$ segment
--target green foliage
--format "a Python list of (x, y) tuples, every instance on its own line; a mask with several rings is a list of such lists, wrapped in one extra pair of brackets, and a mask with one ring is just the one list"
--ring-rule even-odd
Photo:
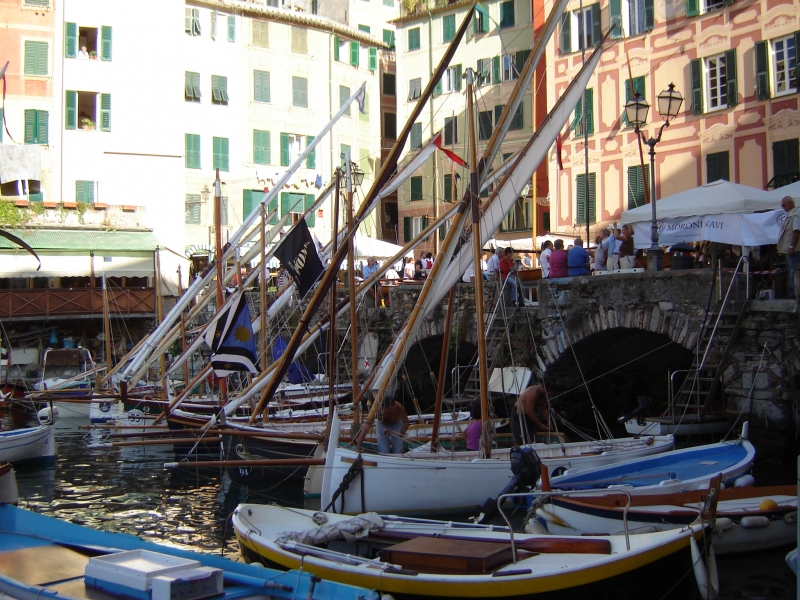
[(32, 202), (29, 207), (30, 212), (35, 215), (40, 216), (45, 214), (46, 209), (43, 203), (39, 202)]
[(23, 211), (15, 205), (14, 201), (6, 200), (2, 200), (0, 203), (0, 226), (7, 228), (16, 228), (25, 224), (28, 220), (28, 216), (27, 211)]
[(89, 204), (84, 202), (78, 201), (77, 204), (77, 211), (79, 223), (84, 224), (84, 216), (88, 208)]

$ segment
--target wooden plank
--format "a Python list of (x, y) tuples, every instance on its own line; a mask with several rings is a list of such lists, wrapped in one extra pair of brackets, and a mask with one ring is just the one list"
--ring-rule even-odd
[(28, 585), (45, 585), (49, 583), (80, 577), (82, 578), (88, 561), (88, 557), (74, 550), (65, 547), (54, 545), (46, 545), (0, 553), (0, 572), (21, 582)]
[(381, 550), (381, 560), (399, 565), (406, 569), (430, 573), (446, 573), (450, 574), (485, 573), (490, 572), (511, 562), (512, 556), (510, 544), (499, 544), (480, 541), (469, 541), (429, 537), (418, 537)]

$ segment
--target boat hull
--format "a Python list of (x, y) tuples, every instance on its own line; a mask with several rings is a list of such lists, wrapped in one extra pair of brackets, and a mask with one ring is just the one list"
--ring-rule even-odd
[(18, 463), (31, 460), (42, 460), (46, 461), (53, 460), (55, 455), (55, 447), (54, 428), (50, 426), (38, 426), (4, 432), (0, 432), (0, 462)]
[(648, 418), (641, 424), (634, 418), (625, 423), (626, 431), (631, 435), (666, 435), (670, 434), (679, 437), (701, 436), (723, 434), (728, 432), (731, 426), (729, 420), (709, 420), (699, 421), (688, 418), (676, 423), (671, 418)]

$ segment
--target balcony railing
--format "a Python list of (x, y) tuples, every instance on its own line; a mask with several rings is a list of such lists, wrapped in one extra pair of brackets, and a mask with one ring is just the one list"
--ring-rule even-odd
[[(101, 316), (103, 312), (103, 289), (91, 288), (75, 289), (0, 290), (0, 318), (43, 317), (50, 317), (84, 315), (92, 315)], [(109, 310), (112, 316), (123, 315), (127, 316), (151, 314), (155, 311), (154, 289), (130, 289), (108, 290)]]

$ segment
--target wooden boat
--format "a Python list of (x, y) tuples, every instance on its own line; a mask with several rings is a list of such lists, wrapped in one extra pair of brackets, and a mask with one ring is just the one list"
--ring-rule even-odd
[[(338, 446), (338, 419), (334, 418), (322, 481), (321, 506), (327, 508), (344, 481), (351, 481), (334, 506), (335, 511), (353, 514), (367, 510), (403, 514), (427, 514), (469, 511), (504, 488), (512, 476), (509, 459), (509, 449), (496, 449), (490, 458), (481, 458), (479, 451), (438, 452), (411, 452), (404, 455), (362, 454), (360, 462), (358, 452)], [(531, 445), (550, 470), (581, 469), (621, 461), (631, 457), (642, 457), (670, 450), (675, 446), (672, 436), (648, 438)]]
[(52, 425), (41, 425), (39, 426), (0, 432), (0, 462), (16, 463), (31, 460), (54, 460), (56, 445), (55, 447), (54, 429)]
[[(304, 571), (336, 581), (375, 588), (384, 593), (431, 597), (470, 597), (499, 598), (561, 591), (568, 598), (596, 597), (598, 585), (609, 587), (615, 576), (624, 576), (628, 582), (632, 572), (644, 567), (658, 568), (660, 560), (681, 559), (681, 571), (690, 570), (689, 546), (692, 539), (703, 535), (703, 526), (696, 524), (676, 530), (631, 536), (556, 536), (513, 533), (514, 551), (511, 546), (511, 532), (505, 527), (366, 514), (354, 517), (309, 510), (289, 509), (274, 505), (241, 504), (234, 512), (232, 520), (244, 559), (291, 568), (302, 567)], [(355, 540), (347, 545), (341, 538)]]
[[(746, 487), (720, 490), (712, 541), (716, 555), (766, 550), (796, 544), (797, 534), (797, 486), (774, 486), (770, 487)], [(614, 534), (622, 531), (627, 495), (617, 492), (599, 496), (555, 497), (543, 508), (547, 511), (542, 517), (552, 534)], [(695, 520), (707, 497), (707, 491), (695, 490), (687, 492), (631, 497), (631, 505), (627, 510), (628, 529), (632, 532), (662, 531), (685, 526)], [(548, 521), (549, 515), (557, 517)]]
[(671, 417), (650, 417), (640, 421), (634, 418), (625, 422), (626, 431), (632, 435), (665, 435), (670, 434), (680, 437), (699, 436), (721, 434), (727, 433), (731, 427), (730, 422), (724, 418), (709, 419), (705, 418), (701, 420), (695, 415), (684, 415), (681, 420), (677, 422)]
[(281, 572), (255, 565), (247, 565), (219, 556), (179, 549), (171, 546), (150, 543), (128, 534), (103, 532), (24, 510), (8, 504), (0, 504), (0, 593), (22, 600), (37, 600), (44, 597), (75, 599), (152, 598), (171, 598), (179, 588), (183, 598), (203, 598), (213, 595), (220, 599), (249, 598), (293, 599), (322, 598), (334, 600), (379, 600), (374, 592), (316, 578), (310, 574), (295, 571)]
[(711, 479), (718, 473), (722, 474), (723, 483), (732, 481), (749, 471), (755, 458), (755, 449), (747, 439), (748, 424), (745, 422), (741, 436), (738, 440), (688, 448), (650, 457), (620, 462), (611, 465), (571, 472), (551, 478), (550, 483), (553, 489), (601, 489), (624, 487), (635, 495), (661, 494), (671, 492), (681, 492), (707, 488)]

